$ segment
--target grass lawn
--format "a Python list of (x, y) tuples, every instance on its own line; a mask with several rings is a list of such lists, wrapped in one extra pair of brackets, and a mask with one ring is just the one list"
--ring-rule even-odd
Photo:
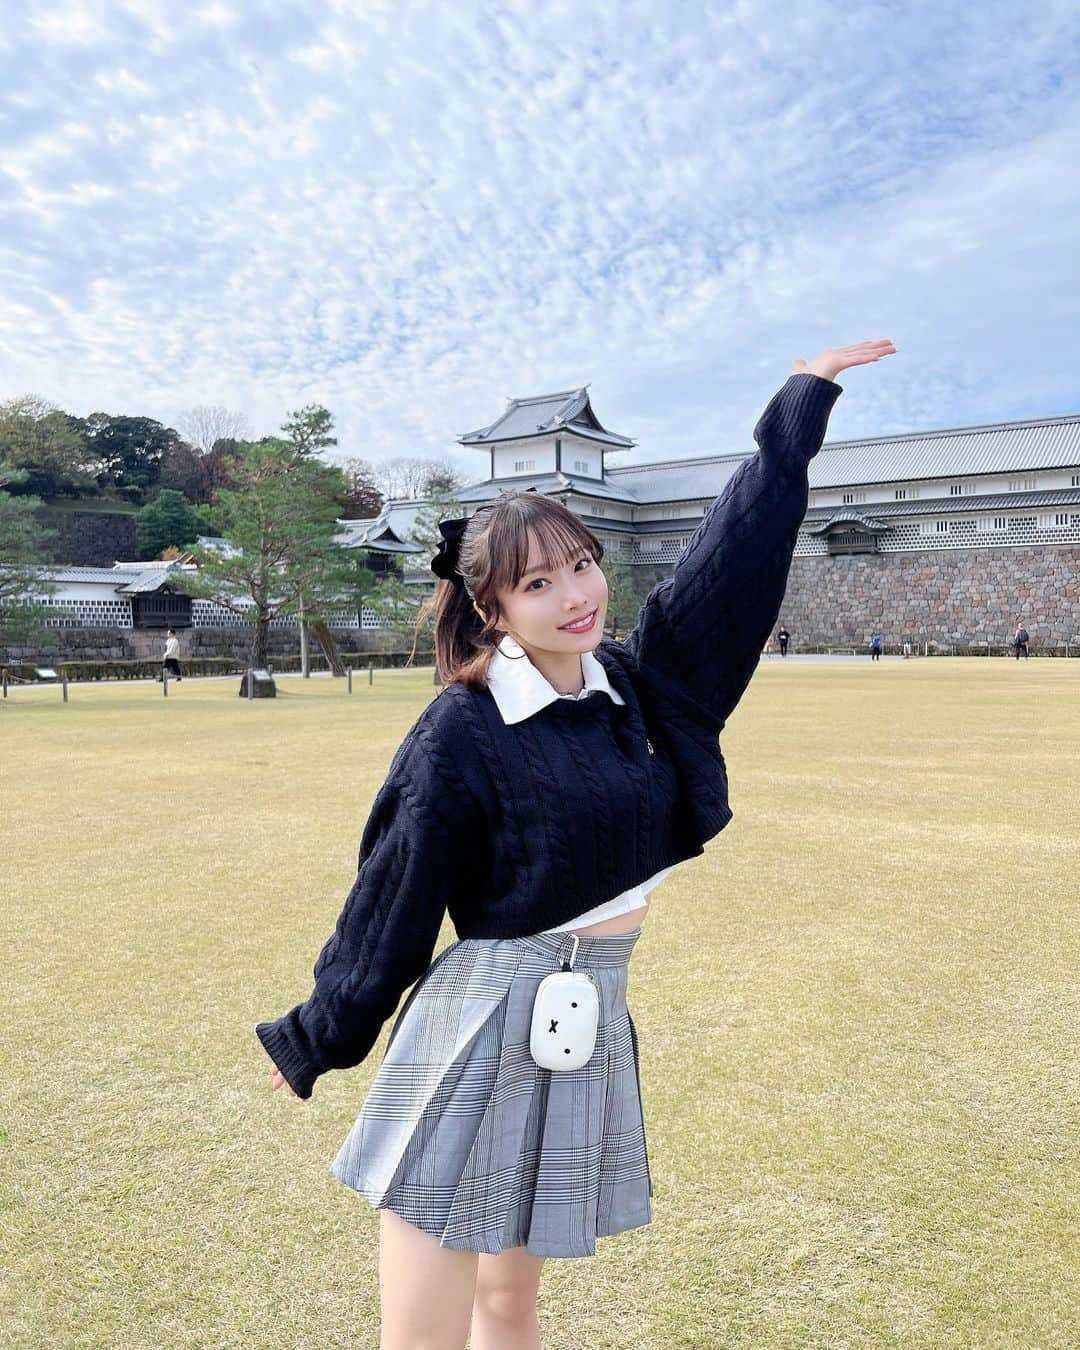
[[(807, 666), (765, 660), (724, 736), (735, 820), (658, 889), (631, 967), (629, 1001), (642, 1036), (643, 1086), (656, 1198), (652, 1225), (599, 1242), (595, 1259), (547, 1262), (540, 1296), (544, 1347), (1063, 1347), (1080, 1345), (1079, 809), (1080, 662), (955, 659)], [(237, 680), (115, 686), (18, 690), (0, 707), (5, 1023), (0, 1043), (0, 1345), (23, 1347), (376, 1347), (378, 1338), (378, 1215), (327, 1172), (380, 1060), (389, 1025), (364, 1065), (322, 1077), (306, 1104), (273, 1092), (253, 1023), (282, 1014), (311, 991), (311, 967), (353, 880), (362, 825), (400, 739), (435, 691), (426, 670), (376, 673), (375, 683), (280, 678), (277, 701), (241, 701)], [(437, 950), (455, 937), (447, 920)]]

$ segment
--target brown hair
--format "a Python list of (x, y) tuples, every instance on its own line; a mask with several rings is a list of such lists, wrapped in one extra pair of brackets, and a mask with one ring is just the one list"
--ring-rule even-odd
[[(458, 682), (470, 688), (486, 688), (488, 669), (500, 637), (497, 592), (516, 587), (528, 565), (531, 538), (535, 538), (544, 566), (556, 570), (584, 550), (599, 564), (605, 554), (603, 545), (575, 514), (558, 501), (531, 490), (503, 492), (495, 502), (479, 508), (468, 521), (461, 541), (458, 567), (465, 582), (437, 579), (435, 590), (422, 607), (417, 627), (433, 608), (435, 615), (435, 654), (439, 680), (445, 685)], [(475, 610), (474, 600), (487, 615), (485, 622)]]

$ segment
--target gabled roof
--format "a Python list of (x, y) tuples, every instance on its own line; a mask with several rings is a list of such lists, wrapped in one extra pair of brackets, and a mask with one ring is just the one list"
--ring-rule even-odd
[(606, 430), (595, 416), (588, 396), (588, 386), (573, 390), (522, 399), (510, 399), (503, 414), (490, 425), (458, 437), (459, 444), (468, 446), (523, 439), (565, 431), (614, 447), (629, 448), (636, 444), (632, 439)]
[(74, 565), (42, 568), (42, 575), (54, 582), (83, 583), (91, 582), (111, 585), (118, 594), (128, 595), (156, 591), (169, 577), (170, 573), (194, 570), (174, 560), (157, 560), (152, 562), (115, 562), (112, 568)]
[(408, 555), (424, 551), (421, 547), (409, 539), (418, 513), (429, 504), (423, 499), (393, 499), (385, 503), (379, 515), (373, 518), (342, 520), (337, 521), (339, 529), (335, 537), (336, 543), (345, 548), (364, 548), (373, 553)]
[(810, 535), (823, 533), (837, 526), (855, 526), (870, 533), (884, 533), (890, 528), (880, 521), (853, 511), (846, 509), (832, 513), (826, 520), (811, 526), (803, 524), (803, 532)]
[(159, 570), (142, 569), (129, 581), (116, 587), (117, 594), (126, 595), (155, 592), (168, 582), (171, 576), (182, 572), (196, 570), (193, 568), (165, 567)]
[(605, 502), (624, 502), (631, 505), (640, 505), (640, 500), (636, 495), (621, 488), (612, 482), (609, 475), (605, 482), (559, 471), (552, 471), (538, 474), (517, 475), (510, 478), (489, 479), (469, 484), (457, 491), (456, 497), (464, 505), (487, 502), (494, 499), (503, 492), (536, 490), (543, 495), (557, 495), (563, 493), (572, 493), (576, 496), (593, 497)]

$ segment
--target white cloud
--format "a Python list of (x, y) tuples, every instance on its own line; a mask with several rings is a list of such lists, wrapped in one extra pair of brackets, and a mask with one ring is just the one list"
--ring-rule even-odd
[(361, 4), (181, 9), (143, 0), (107, 12), (78, 5), (59, 23), (44, 3), (8, 39), (15, 84), (0, 162), (7, 282), (0, 296), (0, 398), (35, 388), (77, 413), (106, 408), (173, 420), (186, 405), (217, 402), (245, 410), (258, 430), (275, 429), (288, 409), (318, 399), (337, 416), (341, 455), (452, 454), (471, 474), (484, 474), (483, 457), (454, 448), (454, 436), (494, 419), (506, 398), (590, 383), (600, 419), (640, 441), (639, 459), (746, 448), (759, 411), (797, 357), (864, 338), (893, 337), (901, 352), (884, 363), (851, 371), (829, 427), (834, 437), (1070, 410), (1078, 405), (1075, 361), (1078, 105), (1068, 97), (1077, 62), (1073, 11), (1052, 3), (1030, 11), (995, 2), (961, 15), (933, 5), (867, 5), (838, 17), (835, 8), (754, 3), (662, 14), (651, 4), (468, 6)]

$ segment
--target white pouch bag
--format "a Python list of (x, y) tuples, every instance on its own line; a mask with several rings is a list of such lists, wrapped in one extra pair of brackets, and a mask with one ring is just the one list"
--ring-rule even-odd
[(561, 970), (545, 977), (538, 986), (533, 1009), (530, 1038), (530, 1051), (537, 1065), (553, 1070), (573, 1070), (587, 1063), (594, 1051), (599, 1019), (599, 993), (593, 978), (586, 973), (574, 971), (572, 967), (577, 951), (578, 939), (575, 934), (572, 954)]

